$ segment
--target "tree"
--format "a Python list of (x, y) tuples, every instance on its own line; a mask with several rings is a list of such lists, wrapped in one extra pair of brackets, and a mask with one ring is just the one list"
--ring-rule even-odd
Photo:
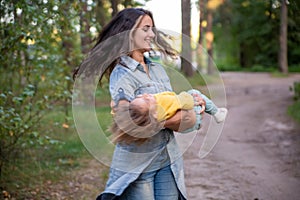
[(202, 57), (203, 51), (202, 52), (203, 44), (203, 37), (205, 29), (204, 30), (205, 16), (205, 0), (199, 0), (198, 3), (198, 8), (200, 12), (199, 13), (199, 36), (198, 40), (197, 57), (197, 62), (200, 67), (202, 67), (202, 61), (203, 55)]
[(81, 35), (80, 33), (81, 41), (82, 54), (87, 54), (90, 49), (91, 41), (91, 37), (89, 33), (90, 31), (90, 20), (88, 17), (88, 12), (87, 8), (88, 6), (86, 1), (81, 0), (81, 3), (82, 11), (80, 14), (80, 29)]
[(206, 46), (209, 58), (208, 56), (208, 58), (207, 62), (208, 74), (212, 74), (214, 72), (213, 61), (213, 52), (214, 36), (215, 38), (213, 31), (213, 22), (214, 14), (216, 10), (220, 5), (224, 3), (224, 0), (208, 0), (207, 3), (207, 25), (205, 37), (206, 41)]
[(288, 68), (287, 49), (287, 12), (287, 7), (288, 1), (286, 0), (282, 0), (281, 2), (280, 21), (280, 29), (279, 44), (280, 48), (279, 55), (279, 70), (283, 73), (288, 73)]
[[(213, 12), (213, 28), (214, 40), (213, 44), (215, 60), (218, 66), (224, 69), (234, 69), (239, 67), (258, 70), (270, 70), (279, 69), (280, 52), (280, 18), (285, 15), (280, 14), (282, 8), (281, 4), (281, 0), (258, 0), (254, 1), (236, 0), (226, 0), (222, 5), (217, 8), (217, 12)], [(287, 51), (287, 62), (286, 66), (289, 66), (289, 70), (296, 70), (300, 64), (300, 46), (298, 45), (300, 42), (300, 19), (299, 15), (300, 1), (289, 1), (289, 5), (287, 11)]]
[(191, 22), (190, 24), (191, 18), (191, 4), (190, 0), (181, 0), (182, 21), (182, 44), (181, 63), (181, 68), (184, 74), (189, 77), (193, 76), (194, 71), (193, 70), (191, 62), (192, 61), (191, 48)]
[[(119, 5), (121, 5), (126, 8), (131, 7), (143, 6), (143, 4), (133, 0), (110, 0), (112, 11), (111, 17), (112, 16), (113, 16), (118, 13), (119, 9)], [(150, 1), (148, 0), (144, 0), (144, 2)]]
[(121, 6), (122, 4), (125, 8), (132, 7), (139, 7), (145, 5), (143, 4), (147, 2), (151, 0), (144, 0), (144, 3), (139, 2), (141, 1), (129, 0), (121, 0)]
[[(70, 1), (65, 1), (60, 4), (61, 7), (60, 11), (63, 15), (57, 21), (58, 27), (60, 30), (61, 46), (62, 54), (62, 58), (63, 62), (60, 64), (62, 65), (61, 74), (64, 77), (61, 83), (64, 87), (64, 95), (60, 96), (60, 101), (64, 104), (65, 118), (69, 115), (69, 111), (68, 106), (71, 101), (72, 88), (72, 84), (70, 76), (72, 69), (76, 67), (77, 62), (78, 58), (75, 52), (75, 45), (74, 41), (77, 35), (71, 22), (69, 18), (71, 14), (75, 10), (72, 10), (72, 5)], [(90, 35), (88, 34), (90, 26), (88, 20), (86, 19), (87, 11), (87, 4), (85, 1), (81, 1), (80, 4), (83, 10), (80, 14), (79, 20), (82, 34), (80, 34), (81, 40), (81, 53), (84, 54), (89, 50), (90, 40)]]
[(114, 16), (118, 13), (119, 9), (118, 11), (118, 6), (120, 2), (120, 0), (110, 0), (111, 4), (112, 12), (112, 16)]
[(198, 43), (201, 44), (202, 44), (203, 39), (203, 35), (204, 31), (203, 23), (205, 20), (205, 3), (204, 1), (206, 0), (199, 0), (198, 3), (198, 8), (200, 12), (199, 13), (199, 34)]
[(207, 70), (208, 74), (212, 74), (213, 72), (213, 45), (214, 35), (212, 30), (213, 26), (213, 8), (211, 5), (212, 0), (208, 0), (207, 7), (207, 25), (205, 37), (206, 41), (206, 46), (208, 54), (207, 66)]
[(28, 149), (41, 148), (49, 138), (47, 134), (49, 130), (40, 129), (44, 125), (40, 124), (41, 120), (53, 106), (66, 102), (70, 97), (70, 86), (71, 80), (70, 76), (76, 61), (81, 56), (80, 53), (74, 53), (74, 48), (78, 42), (74, 40), (75, 26), (78, 22), (78, 12), (76, 12), (77, 2), (71, 3), (58, 3), (55, 1), (41, 1), (37, 2), (33, 1), (28, 2), (24, 1), (2, 1), (0, 8), (1, 19), (0, 24), (0, 76), (1, 74), (0, 84), (0, 183), (2, 180), (1, 173), (8, 169), (15, 164), (13, 161), (19, 159), (20, 155), (24, 155)]

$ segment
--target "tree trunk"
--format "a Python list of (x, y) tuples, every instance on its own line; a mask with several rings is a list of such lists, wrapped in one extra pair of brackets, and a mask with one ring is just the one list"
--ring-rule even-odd
[(239, 45), (239, 63), (242, 68), (246, 68), (246, 64), (245, 53), (245, 46), (243, 42), (240, 42)]
[(101, 27), (101, 29), (105, 26), (109, 19), (109, 16), (107, 15), (107, 11), (105, 7), (104, 6), (104, 0), (98, 0), (97, 3), (96, 7), (95, 8), (96, 19), (98, 19), (95, 21), (99, 22), (99, 23)]
[(112, 9), (112, 17), (116, 15), (118, 12), (118, 8), (119, 0), (110, 0)]
[(191, 4), (190, 0), (181, 0), (182, 21), (182, 44), (181, 63), (181, 68), (184, 74), (188, 77), (194, 76), (193, 75), (193, 70), (191, 62), (192, 61), (191, 48), (191, 22), (190, 24), (191, 18)]
[(199, 36), (198, 41), (197, 56), (197, 60), (198, 66), (202, 67), (202, 61), (203, 57), (202, 44), (203, 40), (204, 30), (203, 24), (202, 24), (204, 20), (204, 16), (205, 6), (204, 0), (199, 0), (198, 3), (200, 13), (199, 16)]
[[(63, 19), (61, 28), (62, 32), (62, 46), (64, 54), (63, 56), (67, 66), (63, 72), (66, 75), (64, 76), (69, 76), (70, 70), (69, 72), (69, 67), (74, 67), (74, 60), (72, 54), (72, 53), (74, 50), (74, 45), (73, 40), (74, 38), (72, 33), (71, 28), (69, 23), (64, 23), (64, 21)], [(66, 117), (69, 116), (68, 104), (69, 106), (70, 102), (70, 99), (67, 95), (63, 97), (65, 114)], [(67, 16), (68, 11), (69, 13), (70, 3), (68, 2), (64, 4), (63, 9), (64, 10), (63, 13)], [(67, 90), (71, 95), (71, 88), (72, 86), (70, 81), (65, 80), (66, 82), (66, 88), (63, 89)], [(65, 118), (65, 122), (67, 122), (67, 118)], [(86, 11), (83, 12), (86, 13)]]
[(81, 40), (82, 54), (87, 54), (90, 48), (91, 40), (89, 32), (90, 27), (89, 20), (87, 18), (87, 2), (83, 1), (82, 2), (82, 8), (83, 12), (81, 12), (80, 17), (81, 36)]
[(213, 45), (214, 35), (212, 30), (213, 16), (213, 11), (210, 9), (208, 9), (207, 18), (207, 23), (206, 40), (206, 46), (208, 54), (208, 58), (207, 65), (208, 74), (212, 74), (213, 72)]
[(201, 46), (203, 39), (203, 35), (204, 29), (202, 25), (203, 19), (204, 21), (204, 15), (205, 17), (204, 13), (205, 9), (204, 10), (205, 6), (204, 0), (199, 0), (199, 12), (200, 10), (199, 19), (199, 35), (198, 42)]
[(132, 4), (131, 0), (124, 0), (123, 4), (125, 8), (127, 8)]
[(281, 6), (280, 19), (280, 39), (279, 37), (280, 42), (279, 61), (279, 69), (282, 73), (286, 74), (288, 73), (288, 69), (287, 50), (287, 17), (288, 19), (287, 12), (287, 0), (282, 0)]

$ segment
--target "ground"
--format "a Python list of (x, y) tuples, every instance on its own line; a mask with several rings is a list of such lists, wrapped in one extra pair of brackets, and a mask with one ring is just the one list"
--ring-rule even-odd
[[(199, 159), (195, 153), (199, 151), (199, 144), (200, 140), (196, 138), (194, 142), (184, 155), (187, 187), (190, 200), (208, 199), (223, 200), (234, 199), (293, 200), (300, 199), (300, 126), (293, 121), (287, 114), (287, 107), (293, 103), (293, 94), (289, 89), (295, 80), (300, 81), (300, 76), (296, 75), (285, 78), (272, 78), (269, 74), (259, 73), (224, 73), (222, 76), (226, 87), (228, 114), (221, 137), (212, 152), (203, 159)], [(205, 132), (205, 128), (201, 131)]]
[[(200, 132), (196, 134), (191, 144), (182, 144), (188, 147), (184, 152), (185, 174), (187, 190), (189, 200), (197, 200), (201, 199), (208, 200), (238, 200), (242, 199), (251, 200), (293, 200), (300, 199), (300, 126), (287, 115), (287, 107), (293, 103), (293, 94), (288, 88), (296, 81), (300, 81), (300, 74), (296, 74), (283, 78), (275, 78), (266, 73), (233, 73), (223, 73), (222, 77), (225, 85), (227, 100), (228, 116), (224, 124), (220, 138), (211, 152), (201, 160), (198, 155), (201, 144), (209, 123), (210, 117), (206, 115), (204, 124)], [(70, 172), (70, 178), (63, 180), (58, 184), (48, 186), (51, 191), (49, 199), (95, 199), (98, 193), (102, 191), (107, 177), (108, 169), (93, 158), (85, 161), (86, 167), (76, 171)], [(179, 143), (191, 142), (182, 138)]]

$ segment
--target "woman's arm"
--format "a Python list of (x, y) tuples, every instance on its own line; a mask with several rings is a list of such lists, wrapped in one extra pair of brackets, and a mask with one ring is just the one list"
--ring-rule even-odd
[(180, 110), (176, 112), (176, 114), (167, 120), (165, 122), (164, 127), (176, 131), (180, 131), (185, 130), (189, 128), (193, 127), (196, 121), (196, 115), (194, 110), (192, 109), (190, 110)]
[[(194, 126), (196, 122), (196, 114), (193, 108), (189, 110), (180, 110), (176, 112), (176, 114), (167, 120), (165, 122), (164, 127), (167, 128), (168, 128), (174, 131), (183, 131)], [(202, 106), (202, 109), (199, 114), (201, 114), (204, 112), (206, 104), (205, 100), (199, 95), (197, 94), (193, 94), (194, 98), (194, 104), (195, 106), (198, 105)]]
[[(175, 115), (172, 116), (172, 117), (165, 121), (164, 127), (176, 131), (180, 131), (185, 130), (189, 128), (193, 127), (196, 121), (196, 115), (193, 109), (189, 110), (181, 110), (177, 111)], [(119, 105), (124, 105), (129, 103), (129, 102), (125, 100), (121, 100), (120, 102), (119, 100)], [(112, 112), (110, 113), (114, 114), (114, 107), (115, 105), (113, 101), (111, 101), (111, 106)]]

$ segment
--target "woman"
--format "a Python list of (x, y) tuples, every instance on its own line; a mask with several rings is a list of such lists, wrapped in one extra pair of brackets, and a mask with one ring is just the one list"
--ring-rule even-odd
[[(157, 93), (165, 91), (172, 91), (169, 79), (164, 69), (161, 65), (152, 62), (144, 57), (144, 53), (152, 50), (151, 45), (155, 46), (164, 54), (170, 56), (176, 56), (176, 52), (164, 39), (165, 35), (155, 29), (155, 26), (151, 12), (138, 8), (129, 8), (121, 11), (105, 26), (99, 36), (98, 42), (76, 72), (74, 77), (83, 75), (85, 77), (92, 75), (100, 76), (100, 82), (104, 74), (107, 74), (109, 78), (109, 88), (112, 99), (112, 104), (116, 110), (119, 104), (127, 104), (131, 101), (138, 95), (145, 93)], [(164, 128), (158, 131), (147, 129), (148, 132), (156, 132), (147, 138), (132, 138), (132, 142), (126, 143), (121, 142), (116, 145), (110, 170), (110, 174), (104, 192), (98, 196), (97, 200), (103, 199), (158, 200), (186, 199), (186, 192), (184, 182), (184, 176), (182, 158), (172, 130), (178, 130), (180, 125), (190, 127), (195, 121), (195, 111), (178, 111), (173, 117), (166, 121)], [(199, 97), (200, 106), (205, 104), (203, 99)]]

